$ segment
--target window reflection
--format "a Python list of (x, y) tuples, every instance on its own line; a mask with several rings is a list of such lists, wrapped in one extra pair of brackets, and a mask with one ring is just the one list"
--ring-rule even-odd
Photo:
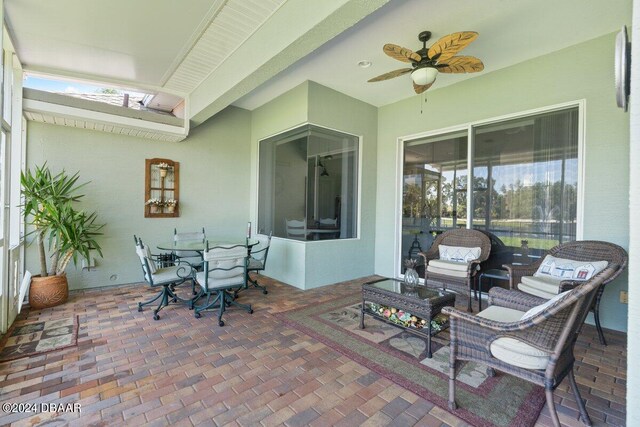
[(404, 152), (402, 222), (402, 258), (416, 258), (419, 251), (428, 249), (436, 235), (448, 229), (468, 226), (468, 210), (472, 217), (472, 227), (492, 233), (509, 248), (510, 262), (529, 263), (546, 250), (560, 243), (576, 239), (578, 179), (578, 107), (521, 118), (473, 127), (472, 189), (468, 189), (467, 131), (442, 134), (404, 142)]

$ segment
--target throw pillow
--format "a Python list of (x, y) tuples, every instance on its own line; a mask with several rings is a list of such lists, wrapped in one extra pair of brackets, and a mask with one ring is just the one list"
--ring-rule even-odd
[(608, 266), (608, 261), (597, 261), (591, 262), (570, 260), (547, 255), (533, 276), (540, 277), (550, 277), (565, 280), (578, 280), (585, 281), (590, 279), (596, 274)]
[(463, 247), (453, 246), (439, 245), (439, 254), (440, 260), (452, 261), (459, 262), (469, 262), (478, 259), (481, 253), (481, 247)]

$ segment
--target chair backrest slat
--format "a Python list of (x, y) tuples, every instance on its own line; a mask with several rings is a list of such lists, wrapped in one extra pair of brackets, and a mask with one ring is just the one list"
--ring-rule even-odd
[(204, 262), (205, 280), (204, 287), (208, 292), (209, 286), (214, 287), (219, 284), (229, 284), (232, 286), (236, 286), (245, 284), (247, 279), (247, 270), (248, 250), (245, 245), (226, 245), (209, 248), (207, 243), (207, 249), (204, 254)]
[[(174, 242), (186, 242), (191, 241), (204, 242), (206, 238), (204, 226), (201, 231), (189, 232), (182, 232), (178, 233), (176, 228), (174, 231)], [(173, 253), (178, 257), (199, 257), (200, 253), (196, 251), (183, 251), (177, 250)]]
[(307, 233), (306, 228), (306, 220), (290, 220), (285, 218), (285, 225), (287, 237), (296, 238), (305, 238)]

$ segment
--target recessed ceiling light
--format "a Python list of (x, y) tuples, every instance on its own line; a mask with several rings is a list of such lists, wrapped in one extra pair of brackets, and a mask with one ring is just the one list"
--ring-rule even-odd
[(359, 67), (363, 68), (367, 68), (371, 66), (372, 64), (372, 62), (368, 60), (362, 60), (357, 63)]

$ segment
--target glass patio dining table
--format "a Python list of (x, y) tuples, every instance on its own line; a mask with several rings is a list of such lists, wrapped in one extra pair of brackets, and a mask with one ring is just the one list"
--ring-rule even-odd
[(223, 246), (246, 245), (249, 252), (251, 248), (259, 243), (259, 239), (249, 238), (250, 239), (226, 240), (209, 239), (205, 241), (196, 240), (190, 241), (191, 240), (181, 241), (171, 241), (163, 242), (157, 245), (158, 250), (173, 251), (194, 251), (202, 254), (206, 249), (207, 242), (210, 249), (216, 246)]

